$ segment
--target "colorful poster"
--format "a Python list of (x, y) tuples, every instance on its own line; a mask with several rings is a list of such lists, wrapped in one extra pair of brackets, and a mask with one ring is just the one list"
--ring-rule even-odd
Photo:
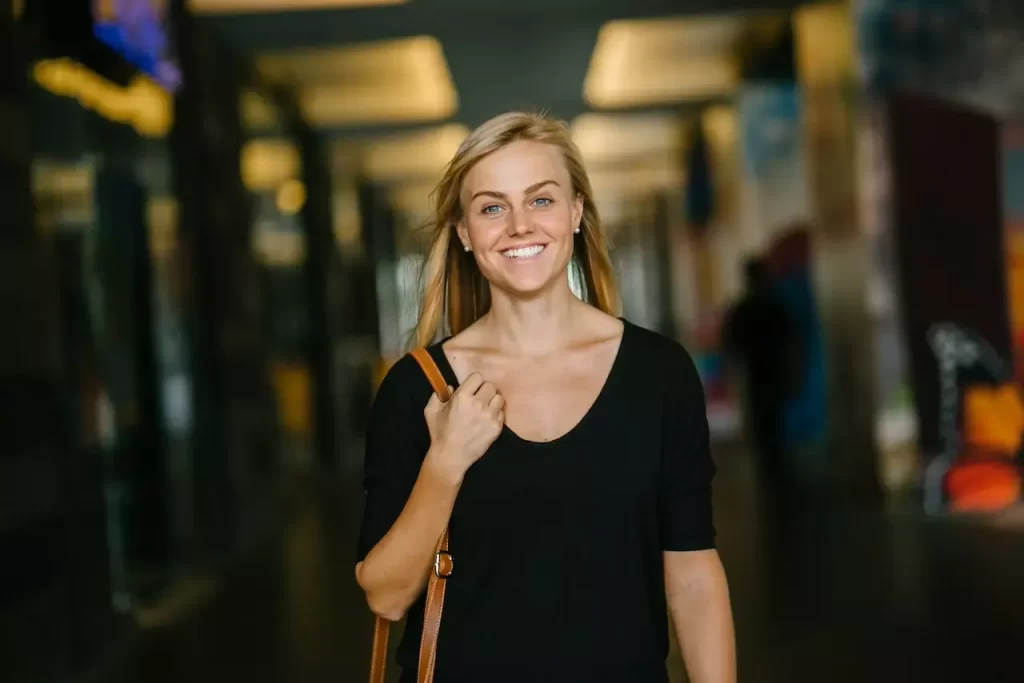
[[(860, 190), (862, 223), (871, 251), (867, 304), (874, 325), (878, 411), (876, 433), (881, 453), (881, 475), (887, 487), (896, 488), (923, 479), (927, 510), (946, 509), (948, 489), (945, 474), (952, 459), (964, 454), (957, 448), (963, 436), (956, 418), (963, 399), (958, 383), (963, 373), (958, 361), (972, 357), (984, 344), (957, 326), (930, 329), (927, 350), (921, 350), (921, 332), (904, 326), (906, 312), (896, 280), (899, 272), (896, 225), (891, 223), (893, 212), (892, 161), (888, 152), (894, 138), (884, 117), (883, 97), (897, 89), (937, 95), (945, 101), (968, 103), (975, 111), (1013, 111), (1012, 88), (1005, 87), (1024, 55), (1024, 42), (1020, 37), (1020, 2), (979, 3), (968, 0), (855, 0), (852, 8), (857, 26), (859, 71), (867, 95), (862, 106)], [(1013, 148), (1024, 146), (1008, 135), (1005, 146), (1006, 218), (1005, 243), (1007, 296), (1015, 349), (1022, 346), (1024, 319), (1024, 251), (1019, 220), (1012, 219), (1014, 201), (1020, 205), (1024, 189), (1017, 189), (1017, 201), (1010, 186), (1020, 187), (1024, 157)], [(938, 364), (941, 389), (934, 394), (918, 385), (911, 391), (910, 370), (916, 365), (931, 368)], [(934, 443), (934, 418), (922, 419), (921, 406), (930, 414), (939, 405), (942, 448)], [(906, 306), (912, 315), (919, 305), (909, 301)]]
[(1007, 296), (1010, 309), (1011, 337), (1014, 357), (1014, 374), (1019, 384), (1024, 380), (1024, 124), (1009, 124), (1005, 129), (1003, 139), (1003, 169), (1006, 253), (1007, 269)]
[(806, 220), (812, 214), (805, 165), (800, 90), (796, 83), (756, 83), (743, 86), (739, 98), (739, 107), (743, 152), (745, 163), (743, 187), (743, 231), (745, 246), (752, 250), (762, 250), (769, 245), (774, 236), (793, 223)]

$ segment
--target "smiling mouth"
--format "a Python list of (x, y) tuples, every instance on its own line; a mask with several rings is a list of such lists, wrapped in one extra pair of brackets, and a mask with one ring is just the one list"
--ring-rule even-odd
[(520, 247), (505, 250), (500, 253), (507, 258), (518, 260), (523, 260), (532, 258), (537, 256), (545, 249), (545, 245), (531, 245), (529, 246)]

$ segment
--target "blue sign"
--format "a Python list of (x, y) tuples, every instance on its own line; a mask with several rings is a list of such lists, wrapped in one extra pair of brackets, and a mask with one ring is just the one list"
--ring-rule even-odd
[(120, 0), (115, 2), (109, 15), (97, 13), (93, 31), (96, 38), (120, 54), (130, 63), (164, 87), (173, 91), (180, 85), (181, 77), (177, 67), (169, 58), (170, 44), (164, 23), (154, 5), (154, 0)]

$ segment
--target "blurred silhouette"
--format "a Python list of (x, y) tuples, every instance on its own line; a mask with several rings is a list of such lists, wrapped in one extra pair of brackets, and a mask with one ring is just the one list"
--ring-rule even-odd
[(794, 321), (775, 291), (767, 265), (761, 257), (747, 259), (744, 265), (745, 292), (728, 313), (723, 328), (723, 346), (727, 359), (741, 379), (747, 433), (754, 451), (759, 472), (764, 479), (773, 481), (785, 478), (784, 437), (784, 412), (786, 399), (800, 386), (801, 365), (798, 334)]

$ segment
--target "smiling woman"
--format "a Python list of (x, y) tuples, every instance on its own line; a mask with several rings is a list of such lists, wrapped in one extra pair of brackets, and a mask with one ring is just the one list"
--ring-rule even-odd
[[(408, 618), (398, 656), (403, 683), (435, 683), (453, 683), (547, 681), (571, 683), (667, 683), (668, 617), (671, 612), (692, 683), (736, 683), (731, 614), (725, 577), (714, 544), (711, 503), (712, 464), (702, 384), (692, 360), (680, 344), (616, 317), (617, 295), (588, 178), (565, 125), (540, 116), (515, 113), (494, 118), (469, 135), (456, 154), (436, 192), (436, 214), (417, 349), (390, 368), (375, 397), (367, 432), (364, 475), (365, 501), (354, 574), (379, 618), (372, 683), (383, 683), (385, 621)], [(570, 289), (570, 269), (577, 270), (584, 285), (581, 297)]]

